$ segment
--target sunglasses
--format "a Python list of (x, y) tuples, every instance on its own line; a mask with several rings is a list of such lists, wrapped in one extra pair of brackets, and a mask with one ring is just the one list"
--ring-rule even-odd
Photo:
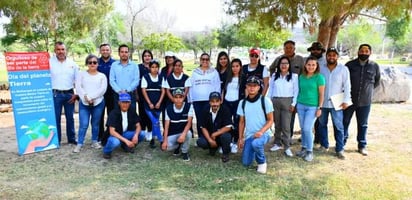
[(89, 65), (94, 64), (94, 65), (98, 63), (97, 61), (89, 61), (87, 64)]
[(209, 61), (209, 58), (201, 58), (202, 61)]
[(282, 65), (289, 65), (289, 63), (279, 63)]
[(259, 55), (255, 54), (251, 54), (248, 56), (255, 58), (259, 58)]

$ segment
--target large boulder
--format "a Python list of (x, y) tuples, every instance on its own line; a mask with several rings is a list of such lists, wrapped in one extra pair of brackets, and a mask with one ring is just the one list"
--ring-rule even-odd
[(381, 76), (380, 85), (374, 90), (374, 94), (372, 100), (372, 101), (377, 103), (392, 102), (403, 102), (408, 101), (411, 91), (410, 81), (411, 81), (405, 73), (400, 71), (398, 68), (392, 67), (386, 67), (381, 70)]

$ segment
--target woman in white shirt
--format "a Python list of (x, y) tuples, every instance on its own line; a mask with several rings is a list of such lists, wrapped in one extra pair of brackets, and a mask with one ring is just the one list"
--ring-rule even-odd
[(79, 75), (76, 80), (76, 90), (80, 98), (79, 105), (79, 120), (78, 143), (73, 152), (76, 153), (80, 152), (83, 146), (85, 137), (88, 127), (89, 123), (91, 123), (92, 129), (92, 148), (100, 149), (101, 145), (97, 142), (99, 130), (99, 124), (101, 116), (104, 111), (105, 105), (104, 98), (104, 94), (107, 88), (107, 82), (106, 78), (104, 74), (97, 71), (98, 64), (98, 60), (97, 56), (93, 55), (89, 55), (86, 59), (86, 64), (88, 67), (88, 71), (82, 71)]
[(239, 116), (236, 113), (238, 107), (239, 101), (245, 97), (245, 83), (243, 83), (242, 64), (241, 60), (237, 58), (232, 60), (230, 67), (227, 71), (227, 78), (222, 91), (224, 102), (223, 100), (223, 104), (229, 108), (231, 112), (232, 116), (231, 116), (234, 123), (234, 127), (232, 131), (232, 136), (231, 153), (238, 153), (238, 148), (237, 144), (239, 136), (238, 129)]
[(280, 58), (277, 64), (276, 68), (276, 72), (272, 74), (272, 76), (269, 82), (269, 94), (273, 104), (274, 110), (275, 134), (274, 146), (269, 150), (276, 151), (284, 148), (284, 152), (286, 156), (291, 157), (294, 155), (290, 149), (291, 139), (291, 132), (290, 125), (291, 121), (292, 113), (295, 109), (296, 102), (299, 90), (298, 81), (298, 75), (291, 72), (290, 61), (288, 57), (285, 56)]

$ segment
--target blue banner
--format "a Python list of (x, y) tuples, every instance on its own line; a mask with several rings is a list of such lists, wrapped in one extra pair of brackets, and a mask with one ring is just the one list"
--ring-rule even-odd
[(46, 52), (37, 52), (33, 53), (5, 53), (8, 73), (8, 78), (10, 89), (15, 122), (16, 134), (19, 155), (42, 151), (50, 149), (54, 149), (59, 147), (56, 124), (53, 97), (49, 67), (49, 54)]

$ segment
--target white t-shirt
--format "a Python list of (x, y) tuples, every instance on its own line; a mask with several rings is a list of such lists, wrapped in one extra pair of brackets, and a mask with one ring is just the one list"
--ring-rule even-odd
[(225, 99), (226, 101), (230, 101), (231, 102), (239, 100), (239, 86), (240, 88), (239, 81), (239, 77), (233, 77), (230, 83), (228, 83), (226, 90)]

